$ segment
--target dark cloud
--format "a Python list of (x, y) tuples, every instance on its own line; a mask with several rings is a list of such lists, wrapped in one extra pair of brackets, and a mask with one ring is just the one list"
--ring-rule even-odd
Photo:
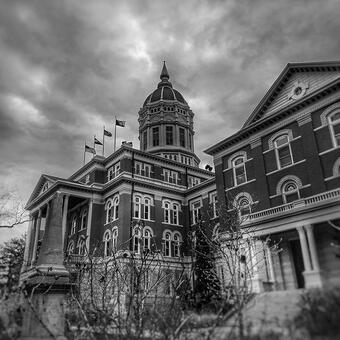
[(197, 0), (175, 1), (115, 1), (67, 0), (61, 1), (3, 0), (0, 5), (0, 136), (1, 152), (0, 179), (10, 185), (14, 183), (24, 199), (28, 198), (34, 184), (43, 171), (59, 176), (68, 176), (81, 165), (84, 140), (91, 142), (94, 134), (101, 136), (101, 127), (112, 124), (114, 115), (127, 121), (127, 128), (119, 130), (119, 140), (131, 140), (138, 146), (138, 132), (137, 114), (146, 97), (157, 85), (162, 60), (166, 60), (174, 87), (182, 93), (195, 113), (196, 150), (204, 163), (212, 161), (202, 150), (237, 130), (242, 124), (265, 93), (287, 62), (314, 60), (335, 60), (340, 58), (339, 19), (340, 4), (338, 0), (283, 1), (258, 0), (228, 1)]

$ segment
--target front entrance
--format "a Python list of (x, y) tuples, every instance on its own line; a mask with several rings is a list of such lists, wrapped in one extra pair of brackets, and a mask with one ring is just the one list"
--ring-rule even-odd
[(293, 240), (289, 241), (294, 265), (297, 283), (297, 287), (300, 288), (304, 288), (305, 286), (304, 278), (303, 276), (304, 266), (302, 254), (301, 245), (299, 239), (295, 239), (297, 240)]

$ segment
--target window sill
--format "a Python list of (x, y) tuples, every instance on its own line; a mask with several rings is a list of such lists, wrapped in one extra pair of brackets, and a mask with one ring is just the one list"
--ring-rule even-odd
[(115, 219), (109, 222), (105, 222), (104, 225), (105, 226), (118, 221), (120, 219), (118, 218), (116, 219)]
[(183, 225), (177, 224), (168, 223), (163, 221), (163, 222), (160, 223), (162, 224), (171, 226), (182, 227), (183, 227)]
[(225, 191), (229, 191), (235, 189), (235, 188), (239, 188), (240, 187), (256, 181), (256, 179), (251, 179), (253, 180), (250, 180), (241, 184), (240, 184), (236, 186), (231, 187), (225, 190)]
[(266, 173), (266, 176), (270, 175), (283, 170), (286, 169), (287, 169), (296, 165), (298, 165), (306, 161), (306, 159), (302, 159), (304, 160), (301, 160), (297, 162), (291, 164), (291, 165), (278, 169), (275, 170), (268, 173)]
[(339, 178), (340, 175), (334, 176), (334, 175), (330, 177), (324, 179), (324, 181), (329, 181), (334, 179)]
[(135, 217), (131, 218), (135, 221), (140, 221), (138, 220), (149, 222), (155, 222), (155, 220), (147, 219), (139, 218)]
[(319, 152), (319, 156), (321, 156), (330, 152), (340, 149), (340, 145), (335, 147), (334, 146), (331, 148), (324, 151), (320, 153)]
[[(301, 138), (301, 136), (296, 136), (298, 137), (295, 137), (290, 140), (289, 139), (289, 143), (293, 142)], [(264, 151), (263, 150), (263, 154), (265, 154), (271, 151), (275, 151), (275, 148), (270, 148), (268, 149)]]

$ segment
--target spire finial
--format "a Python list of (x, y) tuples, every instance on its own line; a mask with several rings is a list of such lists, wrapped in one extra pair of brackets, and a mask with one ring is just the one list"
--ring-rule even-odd
[(161, 80), (168, 80), (170, 78), (169, 75), (166, 65), (166, 61), (163, 61), (163, 66), (160, 77)]

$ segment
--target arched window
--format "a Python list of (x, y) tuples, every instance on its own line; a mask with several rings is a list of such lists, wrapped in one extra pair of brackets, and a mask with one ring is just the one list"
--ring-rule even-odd
[(333, 146), (335, 147), (340, 146), (340, 111), (337, 111), (329, 115), (328, 116), (328, 123), (329, 125), (332, 138)]
[(282, 184), (282, 189), (281, 189), (283, 201), (284, 203), (288, 203), (299, 199), (300, 197), (299, 188), (297, 184), (294, 180), (288, 180)]
[(109, 199), (106, 204), (106, 208), (105, 206), (106, 212), (106, 224), (111, 222), (113, 218), (113, 206), (112, 201), (113, 200)]
[(218, 223), (213, 229), (212, 236), (212, 240), (216, 242), (219, 240), (220, 232), (220, 226)]
[(87, 209), (85, 209), (82, 211), (81, 220), (81, 229), (86, 229), (87, 223)]
[(118, 218), (118, 214), (119, 204), (119, 197), (117, 196), (115, 196), (113, 200), (113, 220), (119, 219)]
[(333, 177), (339, 177), (340, 175), (340, 158), (338, 158), (335, 162), (333, 166)]
[(163, 202), (164, 214), (164, 222), (166, 223), (170, 223), (170, 218), (171, 206), (170, 202), (166, 201)]
[(245, 163), (245, 156), (238, 156), (232, 160), (233, 174), (234, 182), (234, 186), (236, 186), (244, 183), (247, 181)]
[(111, 234), (109, 230), (106, 230), (103, 237), (104, 249), (104, 255), (105, 257), (110, 256), (110, 246), (111, 238)]
[(134, 195), (134, 218), (139, 218), (140, 220), (141, 216), (141, 212), (142, 200), (141, 196), (137, 195)]
[(113, 250), (114, 252), (117, 251), (118, 247), (118, 228), (116, 227), (114, 227), (112, 233), (112, 239), (113, 243), (112, 241)]
[(292, 164), (293, 164), (292, 151), (291, 153), (290, 137), (289, 133), (283, 133), (274, 139), (273, 143), (274, 145), (277, 164), (278, 169), (280, 169), (288, 166)]
[(78, 254), (81, 255), (85, 255), (86, 253), (86, 245), (84, 237), (80, 237), (77, 245), (78, 249)]
[(143, 231), (144, 235), (143, 234), (144, 238), (144, 250), (151, 250), (151, 245), (152, 231), (151, 229), (146, 227)]
[(173, 236), (173, 243), (174, 257), (179, 257), (180, 255), (180, 251), (181, 239), (182, 241), (180, 233), (176, 232), (175, 232)]
[(134, 252), (138, 254), (140, 253), (140, 249), (141, 235), (140, 227), (138, 225), (134, 227), (133, 232), (133, 248)]
[(76, 233), (77, 221), (77, 217), (75, 214), (72, 219), (71, 226), (71, 235), (74, 235)]
[(168, 231), (167, 230), (164, 234), (163, 240), (164, 248), (164, 252), (163, 250), (164, 256), (170, 257), (171, 255), (171, 233)]
[(237, 209), (240, 217), (245, 216), (246, 216), (251, 213), (251, 207), (253, 202), (252, 199), (251, 195), (245, 192), (241, 192), (243, 193), (239, 193), (235, 198), (234, 203), (234, 208)]
[(151, 199), (148, 197), (144, 197), (144, 215), (145, 216), (141, 217), (147, 220), (150, 220), (151, 218)]
[(173, 203), (173, 218), (172, 223), (176, 225), (179, 225), (179, 205), (177, 203)]
[(72, 240), (68, 245), (67, 252), (70, 256), (72, 254), (74, 253), (74, 243)]

